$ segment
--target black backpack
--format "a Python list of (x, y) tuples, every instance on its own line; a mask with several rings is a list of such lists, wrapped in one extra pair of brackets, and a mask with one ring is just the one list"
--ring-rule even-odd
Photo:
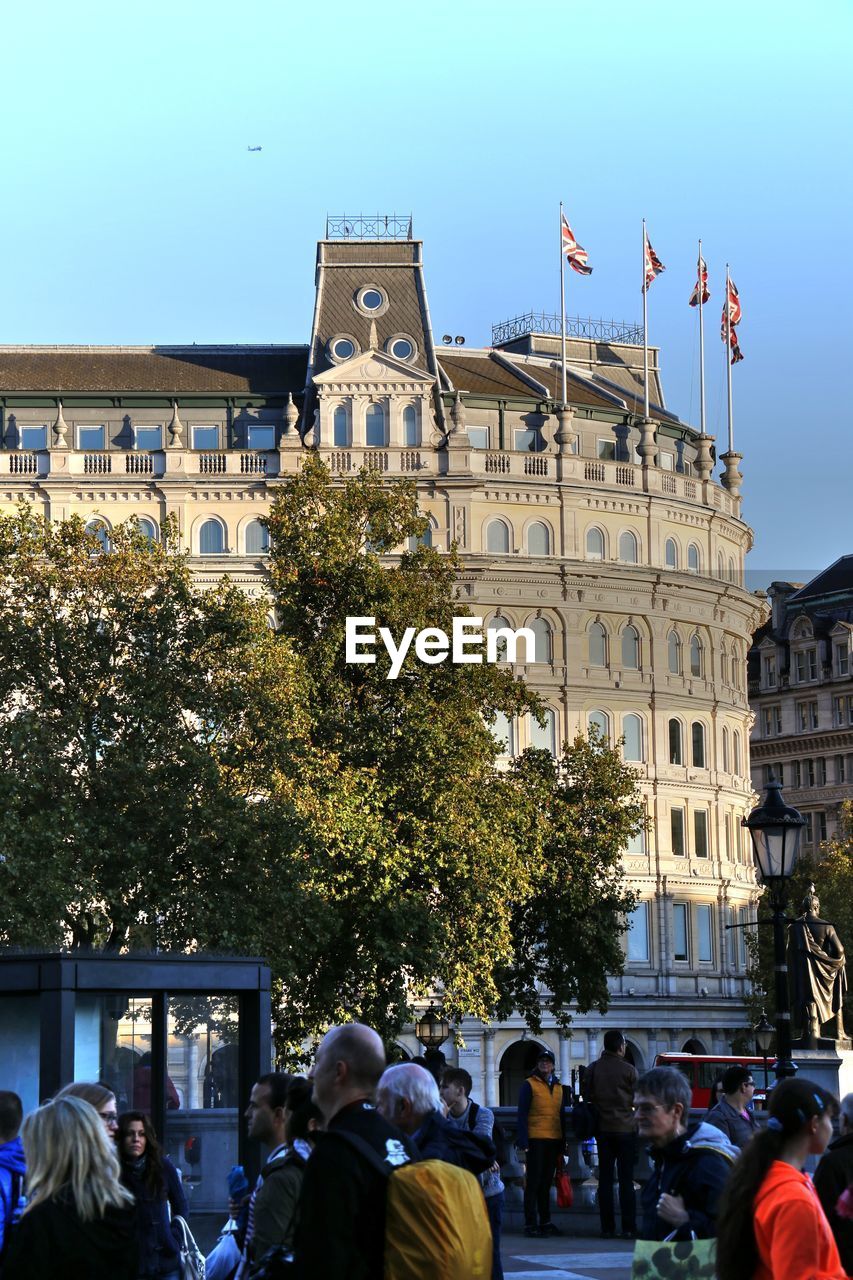
[[(492, 1133), (492, 1141), (495, 1147), (497, 1163), (502, 1167), (510, 1162), (512, 1154), (512, 1143), (506, 1130), (495, 1117)], [(481, 1107), (475, 1102), (471, 1101), (468, 1110), (468, 1128), (473, 1131), (475, 1127), (477, 1115)]]

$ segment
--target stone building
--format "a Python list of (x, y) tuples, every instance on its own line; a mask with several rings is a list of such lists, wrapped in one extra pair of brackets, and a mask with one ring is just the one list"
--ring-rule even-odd
[(749, 697), (756, 716), (752, 734), (752, 767), (755, 790), (764, 789), (771, 774), (782, 783), (786, 801), (801, 810), (806, 820), (803, 845), (810, 850), (837, 833), (841, 803), (853, 799), (853, 555), (843, 556), (805, 585), (774, 581), (768, 591), (772, 611), (769, 620), (757, 630), (749, 655)]
[[(111, 524), (135, 514), (153, 538), (173, 512), (200, 581), (228, 574), (250, 593), (264, 593), (265, 534), (258, 522), (278, 484), (312, 447), (342, 476), (364, 466), (415, 479), (433, 547), (461, 549), (463, 598), (492, 625), (531, 626), (536, 653), (519, 652), (519, 669), (549, 707), (544, 730), (529, 720), (498, 726), (509, 753), (534, 744), (551, 748), (596, 723), (639, 770), (649, 832), (626, 851), (626, 866), (643, 899), (630, 924), (625, 974), (614, 981), (611, 1013), (577, 1017), (571, 1040), (543, 1031), (564, 1073), (598, 1054), (605, 1024), (623, 1026), (639, 1067), (665, 1050), (725, 1051), (744, 1020), (745, 959), (740, 931), (725, 928), (751, 916), (756, 884), (739, 820), (752, 805), (746, 665), (751, 635), (763, 618), (763, 604), (740, 585), (752, 534), (741, 518), (739, 455), (727, 454), (718, 479), (713, 443), (666, 409), (656, 351), (650, 351), (651, 420), (642, 418), (642, 340), (635, 329), (573, 325), (568, 345), (568, 405), (562, 406), (558, 338), (553, 317), (523, 317), (499, 327), (487, 349), (433, 342), (420, 242), (387, 218), (383, 224), (339, 224), (318, 246), (314, 319), (308, 346), (103, 348), (13, 347), (0, 350), (0, 505), (7, 508), (22, 498), (51, 517), (80, 513), (108, 541)], [(491, 1028), (465, 1023), (463, 1061), (486, 1100), (510, 1101), (529, 1046), (520, 1019)]]

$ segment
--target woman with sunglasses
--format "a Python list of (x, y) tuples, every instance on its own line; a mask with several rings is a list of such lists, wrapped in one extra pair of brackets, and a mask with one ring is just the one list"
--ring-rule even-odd
[(833, 1236), (810, 1178), (802, 1170), (809, 1156), (822, 1154), (832, 1135), (832, 1120), (839, 1108), (834, 1096), (808, 1080), (786, 1078), (775, 1086), (769, 1096), (767, 1127), (749, 1142), (735, 1166), (721, 1199), (717, 1222), (717, 1274), (720, 1280), (844, 1280), (845, 1275)]
[(119, 1117), (116, 1141), (121, 1168), (121, 1183), (134, 1197), (136, 1204), (137, 1235), (139, 1252), (138, 1280), (180, 1280), (181, 1270), (179, 1243), (172, 1229), (171, 1218), (177, 1216), (186, 1217), (189, 1209), (176, 1167), (162, 1151), (149, 1117), (140, 1111), (128, 1111)]

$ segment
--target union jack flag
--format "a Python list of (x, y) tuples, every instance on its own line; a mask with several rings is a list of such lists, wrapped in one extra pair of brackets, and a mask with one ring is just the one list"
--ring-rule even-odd
[(737, 289), (733, 281), (729, 280), (728, 285), (728, 296), (722, 311), (721, 328), (721, 337), (723, 342), (727, 342), (727, 315), (731, 352), (731, 365), (744, 359), (738, 341), (735, 326), (741, 322), (742, 316), (742, 310)]
[(697, 282), (689, 300), (689, 304), (692, 308), (701, 305), (709, 301), (710, 295), (707, 285), (708, 275), (707, 267), (704, 259), (700, 256), (698, 260), (697, 277)]
[(564, 213), (561, 212), (561, 228), (562, 250), (565, 254), (569, 263), (573, 270), (582, 275), (591, 275), (593, 268), (588, 263), (588, 254), (577, 242)]
[(645, 266), (643, 292), (647, 291), (650, 285), (657, 276), (666, 269), (656, 254), (651, 245), (647, 235), (645, 237)]

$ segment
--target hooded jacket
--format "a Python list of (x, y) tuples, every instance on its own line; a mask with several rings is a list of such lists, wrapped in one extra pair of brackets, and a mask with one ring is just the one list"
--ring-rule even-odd
[(754, 1231), (760, 1262), (753, 1280), (843, 1280), (845, 1274), (831, 1230), (810, 1179), (802, 1172), (782, 1161), (774, 1161), (757, 1194), (754, 1205)]
[(674, 1231), (673, 1226), (657, 1216), (657, 1203), (662, 1194), (682, 1196), (689, 1216), (688, 1222), (677, 1229), (675, 1239), (689, 1239), (692, 1231), (698, 1239), (716, 1236), (716, 1216), (720, 1196), (739, 1152), (721, 1131), (703, 1121), (693, 1126), (663, 1148), (648, 1148), (654, 1169), (641, 1191), (641, 1224), (638, 1234), (641, 1239), (662, 1240)]
[(478, 1176), (486, 1172), (495, 1161), (495, 1146), (484, 1134), (477, 1134), (469, 1129), (462, 1129), (452, 1124), (438, 1112), (432, 1112), (425, 1119), (420, 1127), (412, 1136), (421, 1160), (438, 1159), (458, 1166)]
[(134, 1207), (108, 1208), (103, 1218), (88, 1222), (81, 1221), (69, 1196), (60, 1195), (54, 1199), (43, 1202), (24, 1213), (13, 1231), (5, 1261), (3, 1280), (55, 1280), (58, 1275), (64, 1280), (138, 1280), (138, 1258)]
[(16, 1137), (10, 1141), (0, 1145), (0, 1256), (2, 1256), (7, 1230), (14, 1218), (17, 1202), (16, 1189), (22, 1186), (25, 1169), (24, 1153), (20, 1138)]

